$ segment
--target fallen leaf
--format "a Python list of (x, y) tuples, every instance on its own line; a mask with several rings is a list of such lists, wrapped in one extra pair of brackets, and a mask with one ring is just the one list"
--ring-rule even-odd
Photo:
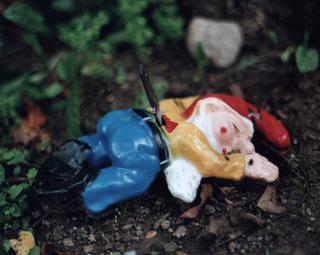
[(261, 227), (265, 224), (265, 220), (261, 219), (261, 218), (250, 213), (244, 212), (239, 208), (236, 208), (232, 210), (230, 214), (230, 220), (233, 225), (236, 226), (243, 228), (243, 227), (247, 229), (253, 226), (257, 226)]
[(32, 101), (26, 98), (22, 98), (26, 107), (27, 117), (23, 119), (22, 123), (20, 128), (17, 128), (12, 131), (11, 135), (13, 138), (15, 144), (22, 144), (27, 147), (31, 143), (36, 148), (38, 148), (41, 142), (41, 141), (45, 140), (50, 143), (51, 138), (48, 132), (45, 131), (40, 127), (46, 123), (47, 119), (39, 106), (34, 104)]
[(225, 195), (230, 194), (234, 194), (235, 192), (235, 187), (220, 187), (219, 189), (224, 193), (222, 194), (227, 194)]
[(157, 235), (157, 231), (149, 231), (148, 233), (147, 231), (146, 238), (148, 239), (152, 238)]
[(223, 215), (217, 218), (211, 217), (210, 217), (209, 221), (208, 232), (213, 234), (217, 237), (222, 238), (224, 238), (228, 236), (231, 230), (229, 220)]
[(37, 129), (39, 128), (46, 123), (47, 119), (46, 117), (39, 106), (34, 104), (31, 100), (27, 98), (23, 98), (26, 108), (27, 116), (24, 120), (23, 118), (23, 126), (30, 129)]
[(212, 234), (216, 237), (215, 242), (215, 246), (218, 247), (239, 237), (242, 233), (237, 227), (233, 226), (227, 218), (227, 217), (223, 215), (218, 218), (211, 217), (209, 220), (208, 232)]
[(41, 248), (41, 255), (78, 255), (73, 253), (68, 253), (62, 252), (56, 249), (56, 245), (55, 243), (47, 242), (48, 243), (44, 243)]
[(183, 218), (195, 218), (198, 214), (200, 210), (200, 209), (204, 204), (208, 198), (212, 195), (212, 190), (213, 192), (212, 186), (209, 184), (202, 184), (202, 189), (200, 194), (200, 198), (201, 200), (200, 204), (189, 209), (183, 213), (180, 217)]
[(16, 255), (28, 255), (30, 250), (34, 248), (35, 246), (35, 242), (34, 237), (31, 232), (25, 231), (21, 231), (18, 239), (10, 239), (11, 248), (16, 252)]
[(275, 187), (271, 186), (268, 185), (265, 190), (263, 194), (260, 198), (257, 205), (260, 209), (266, 212), (278, 214), (280, 214), (286, 211), (286, 208), (280, 205), (279, 204), (276, 198), (276, 191)]

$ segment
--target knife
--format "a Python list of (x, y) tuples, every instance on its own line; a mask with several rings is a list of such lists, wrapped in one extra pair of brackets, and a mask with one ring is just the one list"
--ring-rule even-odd
[(151, 112), (154, 116), (158, 125), (160, 126), (164, 125), (163, 119), (163, 115), (160, 109), (160, 106), (155, 94), (154, 88), (150, 82), (148, 73), (143, 63), (142, 62), (139, 66), (139, 72), (141, 81), (144, 87), (145, 91), (147, 95), (148, 100), (151, 107)]

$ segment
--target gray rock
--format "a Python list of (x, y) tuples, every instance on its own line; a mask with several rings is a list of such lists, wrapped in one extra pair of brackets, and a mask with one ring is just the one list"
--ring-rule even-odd
[(169, 220), (165, 220), (161, 223), (161, 227), (164, 231), (165, 230), (169, 229), (170, 225), (170, 221)]
[(73, 240), (70, 238), (64, 238), (63, 240), (63, 244), (66, 246), (74, 246)]
[(243, 37), (241, 29), (236, 23), (228, 21), (222, 21), (197, 17), (192, 19), (188, 27), (188, 31), (186, 41), (187, 46), (190, 53), (194, 56), (199, 43), (201, 43), (204, 53), (208, 59), (210, 59), (215, 66), (221, 68), (227, 68), (236, 62), (238, 56), (243, 43)]
[(52, 238), (54, 240), (60, 240), (67, 234), (63, 231), (63, 227), (61, 226), (57, 226), (53, 229)]
[(172, 242), (164, 244), (164, 249), (167, 253), (174, 252), (178, 247), (178, 246), (175, 242)]
[(174, 231), (173, 236), (178, 237), (176, 238), (180, 238), (186, 235), (187, 233), (187, 229), (186, 227), (182, 225), (183, 226), (179, 226), (175, 232)]

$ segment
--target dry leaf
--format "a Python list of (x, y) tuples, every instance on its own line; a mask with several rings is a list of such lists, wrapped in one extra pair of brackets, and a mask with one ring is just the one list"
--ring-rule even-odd
[(76, 255), (78, 254), (69, 253), (65, 253), (60, 251), (55, 248), (56, 244), (49, 242), (45, 243), (44, 243), (41, 248), (41, 255)]
[(25, 231), (21, 231), (18, 239), (10, 239), (11, 248), (16, 252), (16, 255), (28, 255), (30, 250), (34, 248), (35, 246), (35, 242), (34, 237), (31, 232)]
[(241, 211), (240, 207), (235, 209), (233, 209), (230, 214), (230, 220), (233, 225), (236, 226), (247, 228), (251, 227), (250, 226), (250, 225), (262, 227), (265, 223), (265, 220), (262, 219), (257, 216), (253, 215), (253, 214)]
[(50, 142), (51, 138), (48, 132), (41, 129), (41, 126), (45, 124), (47, 119), (39, 106), (32, 103), (32, 101), (26, 98), (23, 98), (26, 108), (27, 117), (23, 119), (22, 123), (20, 128), (14, 129), (11, 134), (16, 145), (17, 144), (22, 144), (27, 146), (31, 143), (37, 148), (42, 140), (47, 140), (45, 141)]
[(39, 128), (46, 123), (47, 119), (45, 115), (43, 113), (39, 106), (34, 104), (31, 100), (27, 98), (23, 98), (24, 103), (25, 103), (27, 115), (27, 118), (23, 119), (23, 121), (22, 125), (27, 128), (32, 129), (37, 129)]
[(184, 212), (180, 217), (183, 218), (195, 218), (198, 214), (200, 210), (200, 209), (204, 204), (208, 198), (212, 195), (212, 190), (213, 192), (212, 186), (209, 184), (201, 184), (202, 188), (200, 196), (201, 201), (199, 205), (193, 207)]
[(217, 247), (222, 245), (235, 239), (239, 237), (242, 233), (239, 229), (231, 225), (229, 221), (226, 217), (222, 215), (218, 218), (213, 218), (212, 216), (209, 220), (209, 223), (208, 232), (213, 234), (216, 238), (215, 245)]
[(266, 212), (278, 214), (280, 214), (286, 211), (286, 208), (279, 205), (277, 200), (276, 197), (276, 191), (275, 187), (271, 186), (268, 185), (265, 190), (263, 194), (260, 198), (257, 205), (260, 209)]

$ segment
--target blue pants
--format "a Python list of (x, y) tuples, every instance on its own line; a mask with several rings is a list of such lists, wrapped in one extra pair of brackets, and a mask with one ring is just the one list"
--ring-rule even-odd
[(107, 208), (112, 205), (122, 201), (132, 199), (141, 195), (146, 192), (153, 180), (160, 171), (160, 165), (159, 154), (155, 139), (151, 129), (144, 120), (131, 109), (125, 111), (123, 110), (114, 111), (101, 118), (97, 125), (97, 132), (90, 136), (85, 136), (77, 139), (90, 145), (91, 149), (87, 151), (87, 159), (92, 166), (101, 170), (95, 180), (87, 186), (81, 194), (83, 198), (85, 207), (93, 214), (101, 213)]

